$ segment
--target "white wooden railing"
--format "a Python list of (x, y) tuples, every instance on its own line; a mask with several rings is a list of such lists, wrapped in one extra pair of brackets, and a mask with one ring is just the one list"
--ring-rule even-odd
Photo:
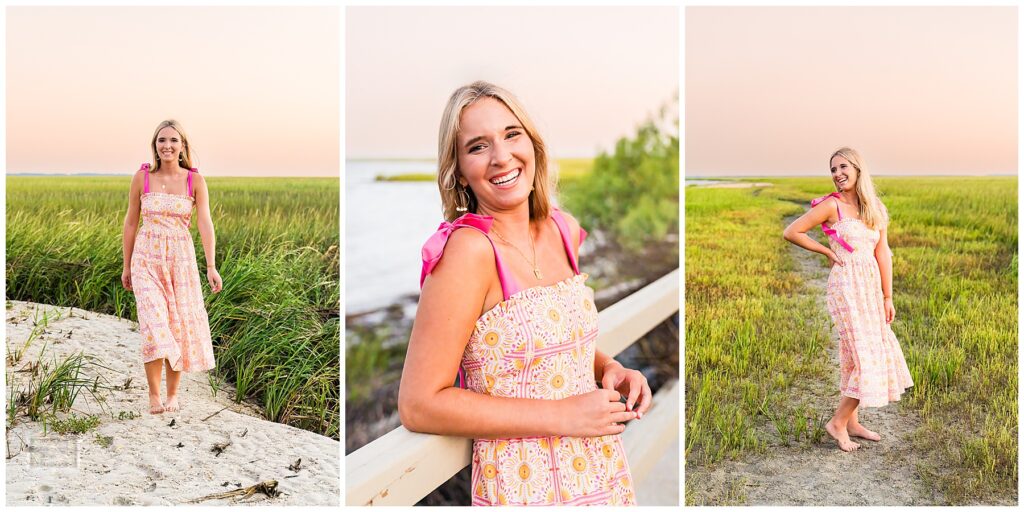
[[(471, 462), (471, 440), (466, 438), (414, 433), (401, 426), (346, 456), (346, 505), (413, 505)], [(677, 269), (599, 313), (598, 348), (609, 355), (615, 356), (679, 309), (680, 274)], [(651, 408), (641, 421), (632, 422), (622, 436), (634, 482), (641, 482), (679, 433), (679, 383), (675, 381), (664, 386), (655, 394)]]

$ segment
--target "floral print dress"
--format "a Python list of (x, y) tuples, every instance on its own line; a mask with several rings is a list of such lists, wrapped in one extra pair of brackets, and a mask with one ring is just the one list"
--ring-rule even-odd
[[(479, 317), (461, 360), (465, 387), (478, 393), (503, 397), (556, 400), (596, 390), (594, 370), (598, 317), (592, 290), (584, 285), (588, 275), (580, 273), (572, 251), (568, 228), (560, 212), (556, 210), (551, 215), (559, 230), (575, 275), (553, 285), (521, 289), (501, 263), (496, 249), (495, 260), (506, 299)], [(548, 436), (474, 440), (472, 460), (472, 505), (635, 505), (633, 483), (619, 434), (599, 437)], [(468, 227), (488, 234), (491, 217), (468, 214), (451, 223), (444, 223), (423, 248), (424, 265), (421, 282), (439, 260), (448, 236), (456, 229)]]
[(150, 192), (148, 166), (144, 166), (145, 178), (144, 192), (141, 198), (142, 225), (137, 233), (130, 265), (132, 286), (136, 301), (139, 329), (143, 339), (141, 349), (144, 363), (166, 358), (174, 371), (198, 372), (213, 369), (215, 364), (209, 325), (202, 294), (194, 245), (189, 229), (194, 200), (192, 186), (192, 171), (188, 176), (188, 196)]
[[(858, 399), (863, 407), (879, 407), (900, 399), (903, 392), (914, 384), (897, 338), (885, 318), (884, 300), (878, 264), (873, 252), (880, 238), (879, 230), (869, 228), (859, 219), (843, 217), (836, 204), (840, 219), (829, 227), (823, 225), (832, 249), (845, 265), (833, 265), (827, 283), (827, 307), (839, 335), (840, 391), (842, 396)], [(815, 204), (837, 194), (831, 194), (811, 203)]]

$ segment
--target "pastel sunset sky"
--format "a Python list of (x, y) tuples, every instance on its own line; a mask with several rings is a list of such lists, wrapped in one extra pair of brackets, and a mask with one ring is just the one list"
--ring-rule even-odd
[(197, 154), (201, 173), (216, 176), (339, 176), (340, 14), (337, 7), (8, 7), (6, 13), (7, 173), (131, 173), (150, 158), (149, 145), (155, 126), (165, 118), (181, 121)]
[(458, 87), (476, 80), (487, 80), (508, 89), (522, 101), (555, 157), (590, 157), (602, 150), (612, 150), (617, 138), (632, 134), (636, 126), (674, 98), (679, 86), (679, 10), (672, 7), (351, 7), (346, 9), (346, 158), (436, 158), (439, 120), (449, 95)]
[(801, 175), (826, 174), (829, 154), (838, 146), (851, 146), (859, 151), (875, 174), (1017, 174), (1018, 106), (1017, 8), (1013, 7), (691, 7), (685, 13), (686, 88), (684, 141), (686, 176)]

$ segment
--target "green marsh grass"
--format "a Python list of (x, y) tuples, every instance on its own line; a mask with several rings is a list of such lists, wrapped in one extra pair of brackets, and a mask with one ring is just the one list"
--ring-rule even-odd
[(8, 393), (5, 404), (6, 424), (8, 429), (15, 425), (20, 403), (23, 401), (21, 392), (13, 384), (13, 380), (12, 375), (8, 374), (6, 385)]
[(43, 311), (40, 317), (40, 310), (35, 310), (33, 318), (33, 328), (23, 344), (16, 347), (12, 350), (10, 345), (7, 346), (7, 355), (9, 364), (15, 364), (19, 363), (28, 349), (32, 344), (45, 330), (51, 320), (55, 321), (60, 319), (62, 315), (60, 311)]
[(437, 178), (436, 174), (432, 173), (405, 173), (407, 174), (387, 175), (378, 175), (375, 177), (375, 181), (382, 182), (431, 182), (436, 180)]
[[(888, 238), (894, 253), (894, 296), (897, 319), (892, 326), (900, 341), (915, 383), (898, 405), (916, 411), (923, 419), (909, 447), (921, 456), (917, 467), (925, 481), (937, 486), (951, 503), (967, 503), (1016, 490), (1017, 478), (1017, 178), (875, 178), (892, 218)], [(826, 356), (830, 320), (813, 295), (797, 271), (781, 234), (786, 217), (805, 212), (811, 198), (830, 192), (827, 178), (815, 179), (758, 179), (776, 184), (764, 189), (686, 188), (686, 455), (688, 464), (704, 465), (750, 453), (763, 452), (767, 443), (788, 443), (799, 437), (816, 443), (825, 438), (820, 426), (833, 411), (811, 411), (801, 402), (800, 382), (832, 378), (837, 365)], [(765, 431), (777, 431), (776, 438), (765, 438)]]
[[(405, 344), (387, 344), (387, 340), (394, 335), (390, 326), (368, 326), (355, 325), (348, 328), (347, 337), (356, 341), (347, 345), (346, 352), (346, 393), (349, 402), (355, 404), (370, 401), (376, 390), (386, 385), (393, 384), (400, 374), (400, 367), (393, 368), (396, 364), (401, 365), (407, 348)], [(393, 369), (398, 371), (388, 371)]]
[(60, 434), (80, 434), (96, 428), (100, 423), (100, 418), (95, 415), (89, 415), (82, 417), (72, 414), (64, 419), (51, 419), (48, 423), (48, 429)]
[(98, 445), (103, 448), (108, 448), (112, 445), (113, 441), (113, 436), (103, 436), (97, 431), (94, 436), (94, 442)]
[[(231, 178), (208, 178), (217, 243), (217, 265), (225, 286), (219, 294), (211, 295), (205, 278), (205, 259), (193, 217), (193, 233), (219, 373), (237, 387), (236, 400), (251, 397), (264, 406), (267, 418), (337, 438), (340, 423), (339, 276), (339, 192), (337, 179)], [(7, 177), (7, 298), (82, 308), (135, 320), (134, 295), (121, 287), (123, 221), (127, 205), (128, 177)]]
[(39, 360), (30, 370), (29, 380), (23, 386), (17, 383), (12, 375), (8, 375), (7, 384), (9, 393), (6, 411), (8, 425), (14, 425), (20, 412), (34, 421), (43, 421), (45, 430), (46, 423), (62, 413), (68, 413), (84, 390), (102, 409), (105, 399), (101, 393), (111, 388), (105, 384), (101, 384), (99, 378), (87, 378), (83, 370), (90, 366), (102, 367), (94, 359), (81, 353), (70, 354), (59, 361), (54, 358), (49, 362), (44, 361), (46, 345), (39, 354)]
[(585, 176), (592, 171), (594, 164), (594, 158), (565, 158), (557, 160), (558, 168), (558, 178), (560, 182), (564, 180), (576, 180)]
[(131, 420), (141, 417), (141, 414), (135, 411), (126, 411), (122, 410), (115, 416), (112, 414), (110, 415), (120, 421)]

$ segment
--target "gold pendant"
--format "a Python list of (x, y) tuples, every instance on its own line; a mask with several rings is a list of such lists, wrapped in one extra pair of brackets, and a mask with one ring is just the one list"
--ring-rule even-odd
[(542, 279), (542, 275), (539, 268), (536, 267), (532, 270), (534, 270), (534, 272), (536, 279), (540, 280)]

